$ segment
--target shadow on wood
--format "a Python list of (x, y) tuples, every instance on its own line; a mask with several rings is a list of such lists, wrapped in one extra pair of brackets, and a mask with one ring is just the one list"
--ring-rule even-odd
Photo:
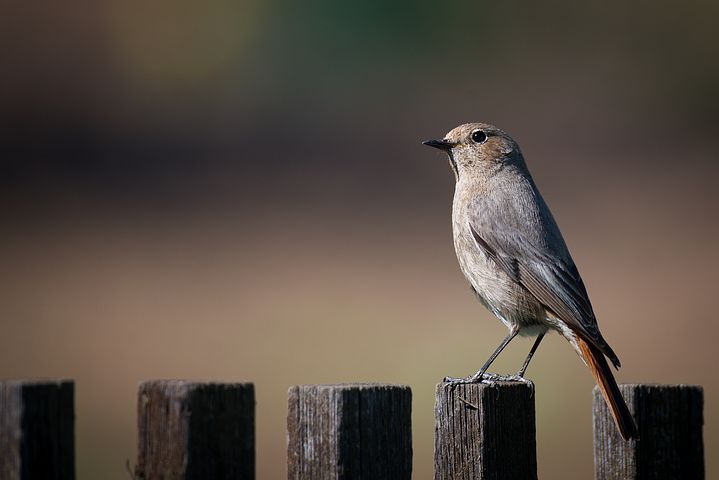
[(288, 394), (288, 479), (297, 480), (339, 479), (348, 480), (407, 480), (411, 479), (412, 459), (411, 422), (411, 389), (406, 386), (375, 384), (343, 384), (339, 385), (304, 385), (290, 387)]
[(595, 479), (600, 480), (680, 479), (695, 480), (704, 479), (703, 428), (703, 390), (700, 386), (678, 385), (620, 385), (620, 390), (625, 399), (638, 427), (639, 440), (624, 441), (617, 430), (611, 415), (597, 388), (594, 391), (594, 405)]
[(157, 380), (142, 383), (139, 388), (138, 399), (138, 458), (135, 475), (138, 480), (243, 479), (251, 480), (255, 478), (255, 405), (254, 386), (250, 383), (230, 383), (196, 382), (177, 380)]
[(74, 440), (74, 385), (73, 381), (57, 380), (9, 380), (0, 382), (0, 479), (5, 480), (38, 479), (57, 480), (75, 480)]

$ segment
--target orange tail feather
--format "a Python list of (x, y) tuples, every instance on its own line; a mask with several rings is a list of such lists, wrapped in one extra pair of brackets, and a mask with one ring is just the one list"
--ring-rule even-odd
[(610, 410), (621, 435), (626, 440), (637, 438), (637, 429), (635, 423), (623, 398), (604, 355), (595, 347), (578, 337), (578, 344), (582, 357), (588, 366), (596, 382), (599, 387)]

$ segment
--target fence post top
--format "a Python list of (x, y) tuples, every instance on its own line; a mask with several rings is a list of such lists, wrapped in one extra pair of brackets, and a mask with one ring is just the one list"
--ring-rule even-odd
[(326, 384), (303, 384), (290, 386), (289, 391), (296, 389), (312, 389), (323, 390), (327, 389), (338, 390), (410, 390), (409, 385), (382, 383), (371, 383), (348, 383)]
[(0, 379), (0, 385), (7, 386), (39, 386), (44, 385), (51, 386), (53, 385), (58, 386), (66, 384), (74, 385), (74, 379), (58, 378), (32, 378), (30, 379)]
[(179, 379), (154, 379), (141, 381), (139, 383), (139, 388), (156, 386), (179, 387), (231, 387), (235, 388), (242, 387), (254, 387), (254, 382), (238, 381), (229, 382), (218, 380), (201, 380)]
[[(695, 384), (672, 384), (650, 383), (624, 383), (617, 385), (622, 389), (649, 391), (656, 392), (674, 390), (698, 390), (699, 392), (703, 392), (703, 386)], [(595, 385), (594, 389), (595, 391), (599, 388)]]

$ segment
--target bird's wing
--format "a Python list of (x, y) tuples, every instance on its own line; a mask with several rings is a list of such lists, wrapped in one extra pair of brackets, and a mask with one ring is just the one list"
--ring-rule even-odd
[[(575, 265), (568, 253), (554, 221), (550, 218), (543, 220), (552, 224), (542, 226), (553, 232), (556, 242), (542, 242), (537, 235), (533, 236), (521, 231), (521, 223), (515, 222), (516, 226), (495, 222), (488, 222), (480, 217), (481, 206), (469, 220), (469, 228), (479, 248), (501, 268), (512, 279), (523, 286), (543, 305), (550, 310), (580, 337), (594, 345), (608, 357), (617, 368), (621, 365), (616, 355), (608, 345), (600, 333), (586, 289)], [(561, 242), (560, 248), (551, 248), (557, 242)]]

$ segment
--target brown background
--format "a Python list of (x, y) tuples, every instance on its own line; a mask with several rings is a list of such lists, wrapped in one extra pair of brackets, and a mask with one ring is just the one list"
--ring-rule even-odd
[[(453, 183), (445, 158), (419, 144), (469, 120), (491, 121), (514, 135), (559, 223), (587, 285), (603, 331), (625, 365), (618, 377), (623, 382), (697, 383), (705, 386), (707, 478), (719, 474), (715, 452), (719, 435), (716, 363), (717, 176), (719, 48), (716, 2), (693, 2), (678, 8), (675, 2), (569, 4), (547, 1), (522, 7), (499, 3), (361, 2), (152, 2), (104, 0), (55, 3), (0, 2), (0, 256), (0, 377), (58, 376), (76, 378), (78, 478), (126, 479), (125, 459), (134, 460), (136, 386), (141, 379), (169, 377), (250, 380), (257, 384), (257, 478), (284, 477), (286, 391), (290, 384), (365, 381), (408, 383), (414, 390), (415, 478), (431, 478), (434, 384), (444, 376), (474, 373), (505, 333), (504, 328), (474, 300), (457, 267), (452, 248), (449, 215)], [(565, 341), (554, 335), (542, 347), (528, 373), (536, 383), (540, 478), (591, 478), (591, 377)], [(531, 344), (520, 339), (496, 362), (495, 371), (513, 372)]]

